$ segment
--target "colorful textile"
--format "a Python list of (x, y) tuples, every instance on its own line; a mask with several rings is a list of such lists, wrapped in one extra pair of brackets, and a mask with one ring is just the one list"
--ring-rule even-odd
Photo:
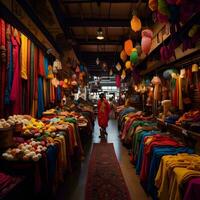
[(38, 78), (38, 109), (37, 116), (40, 118), (41, 117), (43, 112), (44, 112), (44, 105), (43, 90), (43, 79), (40, 75)]
[(28, 45), (28, 38), (23, 34), (21, 34), (21, 50), (20, 48), (21, 52), (21, 78), (22, 78), (26, 80), (28, 79), (27, 70), (27, 61)]

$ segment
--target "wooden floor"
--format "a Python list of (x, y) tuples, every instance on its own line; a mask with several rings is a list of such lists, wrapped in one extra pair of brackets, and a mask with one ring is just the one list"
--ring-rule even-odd
[[(56, 200), (84, 200), (84, 193), (87, 175), (87, 171), (90, 155), (92, 148), (92, 144), (95, 143), (106, 142), (101, 140), (99, 137), (99, 128), (96, 120), (93, 135), (91, 140), (87, 141), (87, 144), (85, 144), (84, 148), (86, 155), (85, 160), (81, 162), (81, 164), (74, 166), (74, 169), (71, 175), (68, 175), (64, 184), (62, 184), (56, 196)], [(131, 195), (131, 199), (136, 200), (150, 200), (151, 198), (147, 196), (139, 182), (139, 177), (135, 173), (134, 166), (130, 163), (127, 149), (122, 145), (118, 136), (119, 135), (117, 127), (117, 123), (116, 120), (110, 120), (109, 125), (107, 129), (108, 134), (107, 143), (114, 143), (115, 152), (119, 161), (121, 169)]]

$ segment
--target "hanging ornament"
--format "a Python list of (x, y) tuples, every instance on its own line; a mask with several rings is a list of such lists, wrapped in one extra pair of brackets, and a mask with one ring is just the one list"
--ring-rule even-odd
[(56, 87), (58, 87), (58, 86), (60, 83), (58, 79), (57, 78), (53, 78), (51, 81), (52, 85)]
[(151, 11), (156, 11), (158, 9), (158, 5), (157, 0), (149, 0), (148, 5)]
[(133, 44), (131, 39), (127, 40), (126, 40), (124, 44), (124, 49), (127, 55), (130, 56), (132, 48), (133, 48)]
[(135, 32), (137, 32), (141, 30), (141, 25), (142, 27), (140, 19), (135, 15), (134, 15), (131, 20), (131, 29)]
[(124, 49), (123, 49), (120, 54), (120, 58), (124, 63), (127, 59), (127, 55)]
[(142, 37), (141, 44), (142, 52), (146, 54), (148, 54), (151, 48), (152, 40), (153, 36), (153, 32), (151, 30), (147, 29), (146, 29), (142, 31)]
[(119, 72), (121, 69), (121, 64), (118, 62), (116, 65), (116, 68)]
[(132, 52), (130, 56), (130, 61), (135, 64), (138, 60), (138, 54), (136, 48), (134, 48), (133, 47)]
[(121, 76), (122, 79), (125, 79), (126, 75), (125, 69), (124, 71), (123, 69)]
[(132, 66), (131, 61), (126, 61), (125, 65), (126, 69), (131, 69)]
[(62, 88), (62, 85), (63, 87), (64, 81), (60, 81), (59, 84)]
[(197, 64), (193, 64), (192, 67), (192, 72), (198, 72), (198, 65)]

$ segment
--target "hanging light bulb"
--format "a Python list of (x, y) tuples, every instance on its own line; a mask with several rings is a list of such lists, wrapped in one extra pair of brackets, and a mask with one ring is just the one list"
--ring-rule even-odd
[(98, 28), (97, 33), (97, 37), (95, 37), (99, 40), (103, 40), (104, 38), (102, 28)]

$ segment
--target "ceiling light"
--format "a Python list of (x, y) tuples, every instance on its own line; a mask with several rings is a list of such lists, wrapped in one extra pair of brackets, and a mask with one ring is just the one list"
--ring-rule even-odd
[(97, 31), (97, 37), (95, 37), (99, 40), (103, 40), (104, 38), (102, 28), (99, 28)]

